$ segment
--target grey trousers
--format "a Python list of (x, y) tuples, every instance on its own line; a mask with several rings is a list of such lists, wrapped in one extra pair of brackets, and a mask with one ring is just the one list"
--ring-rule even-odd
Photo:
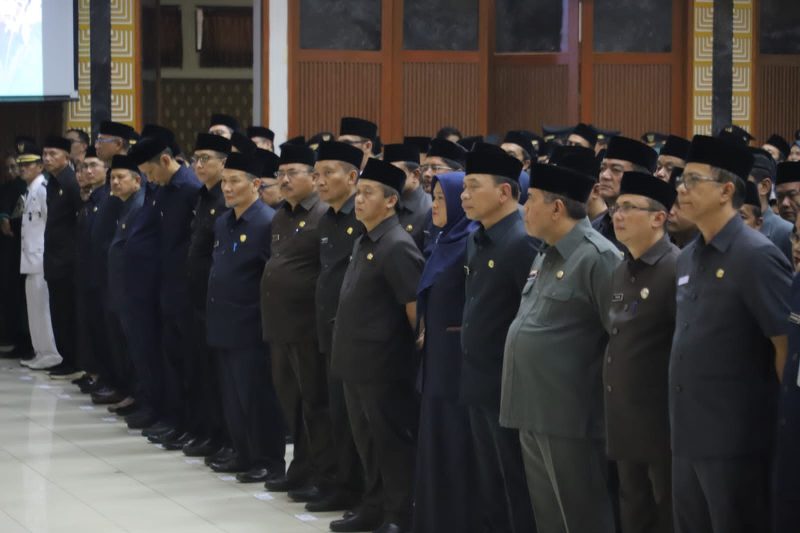
[(520, 429), (520, 440), (529, 491), (539, 533), (614, 533), (615, 529), (611, 502), (607, 487), (607, 463), (603, 442), (598, 440), (556, 437)]

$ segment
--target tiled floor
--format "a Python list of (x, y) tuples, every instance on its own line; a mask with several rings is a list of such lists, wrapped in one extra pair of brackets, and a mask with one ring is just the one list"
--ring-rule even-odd
[(217, 533), (292, 533), (327, 531), (330, 520), (340, 517), (337, 513), (307, 514), (301, 504), (291, 503), (285, 495), (262, 492), (263, 485), (240, 485), (229, 476), (216, 475), (198, 461), (189, 459), (179, 452), (167, 452), (156, 447), (99, 406), (92, 406), (89, 398), (69, 383), (51, 381), (46, 375), (19, 367), (17, 360), (1, 360), (0, 365), (0, 533), (119, 533)]

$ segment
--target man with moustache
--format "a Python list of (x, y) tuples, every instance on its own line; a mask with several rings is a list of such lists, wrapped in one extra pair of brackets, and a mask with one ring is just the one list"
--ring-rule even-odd
[(285, 432), (270, 373), (269, 352), (263, 341), (258, 285), (265, 263), (270, 255), (271, 225), (273, 210), (258, 200), (258, 183), (262, 165), (253, 154), (230, 153), (226, 158), (221, 187), (228, 210), (216, 219), (214, 233), (213, 260), (208, 282), (207, 315), (207, 342), (215, 351), (222, 394), (224, 418), (236, 453), (232, 458), (209, 464), (214, 471), (254, 472), (259, 469), (265, 470), (264, 479), (281, 478), (284, 473)]
[(776, 195), (780, 216), (794, 225), (800, 208), (800, 170), (800, 161), (797, 162), (784, 162), (777, 165), (775, 188)]
[(74, 171), (70, 164), (69, 155), (72, 142), (62, 137), (50, 136), (45, 140), (42, 156), (45, 170), (49, 177), (47, 181), (47, 201), (48, 213), (44, 236), (44, 274), (49, 293), (51, 319), (58, 352), (64, 359), (60, 365), (50, 370), (50, 376), (54, 379), (75, 379), (84, 375), (77, 366), (75, 259), (77, 216), (81, 207), (80, 191)]
[(401, 533), (411, 526), (416, 416), (417, 405), (414, 388), (414, 378), (417, 367), (414, 355), (414, 329), (416, 325), (416, 290), (424, 260), (409, 234), (400, 226), (395, 209), (406, 179), (403, 171), (384, 161), (370, 158), (359, 179), (355, 205), (356, 217), (364, 224), (365, 233), (357, 240), (343, 281), (334, 328), (332, 371), (343, 380), (345, 397), (354, 439), (366, 473), (367, 485), (364, 498), (356, 513), (330, 524), (331, 531), (361, 531), (374, 529), (377, 533)]
[[(598, 191), (600, 196), (605, 202), (607, 206), (613, 205), (619, 193), (619, 189), (622, 176), (625, 172), (635, 171), (644, 173), (653, 174), (656, 169), (658, 153), (642, 142), (620, 136), (611, 139), (606, 153), (600, 167), (599, 184)], [(593, 228), (621, 249), (623, 248), (614, 235), (613, 224), (610, 213), (607, 211), (592, 221)]]
[(283, 200), (280, 189), (280, 185), (275, 175), (279, 166), (279, 156), (273, 152), (258, 148), (255, 153), (262, 164), (261, 181), (259, 188), (259, 196), (261, 201), (276, 210)]
[(306, 503), (306, 510), (313, 512), (324, 512), (351, 509), (356, 507), (363, 491), (363, 472), (353, 438), (345, 401), (343, 382), (330, 371), (332, 352), (332, 339), (341, 287), (356, 239), (364, 232), (363, 224), (356, 219), (354, 210), (356, 185), (363, 153), (357, 148), (346, 143), (329, 142), (320, 144), (314, 175), (320, 199), (330, 206), (319, 220), (320, 273), (316, 285), (316, 323), (320, 350), (325, 356), (328, 366), (328, 402), (337, 464), (336, 475), (330, 488), (321, 499)]
[(264, 269), (261, 285), (262, 314), (264, 339), (270, 343), (274, 384), (286, 420), (289, 425), (296, 445), (307, 445), (308, 472), (300, 478), (275, 479), (268, 483), (267, 488), (274, 491), (285, 490), (294, 501), (305, 502), (319, 499), (331, 484), (336, 470), (336, 461), (332, 441), (327, 389), (327, 363), (318, 343), (316, 325), (315, 292), (320, 266), (318, 223), (329, 206), (320, 200), (313, 178), (315, 159), (314, 152), (307, 146), (285, 146), (281, 152), (277, 176), (285, 201), (277, 211), (272, 222), (272, 254)]

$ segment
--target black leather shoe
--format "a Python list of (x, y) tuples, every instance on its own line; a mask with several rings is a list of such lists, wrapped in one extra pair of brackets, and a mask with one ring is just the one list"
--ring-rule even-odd
[(99, 405), (109, 405), (118, 403), (125, 399), (125, 395), (115, 390), (108, 387), (105, 387), (92, 393), (91, 396), (92, 403)]
[(188, 442), (192, 440), (193, 436), (187, 432), (172, 438), (166, 438), (162, 439), (161, 443), (166, 450), (170, 451), (181, 450)]
[(155, 444), (160, 444), (167, 441), (177, 438), (184, 433), (178, 429), (172, 428), (167, 429), (167, 430), (153, 434), (147, 437), (148, 441)]
[(292, 501), (303, 503), (319, 501), (324, 495), (318, 486), (311, 484), (298, 489), (288, 491), (287, 495)]
[(268, 480), (265, 484), (266, 489), (271, 492), (287, 492), (291, 490), (297, 490), (301, 488), (306, 484), (303, 481), (292, 479), (284, 475), (277, 478)]
[[(354, 508), (358, 503), (358, 499), (352, 495), (339, 491), (326, 493), (323, 497), (315, 501), (309, 501), (305, 506), (307, 511), (316, 513), (338, 511), (344, 511)], [(345, 517), (352, 516), (353, 513), (346, 514)]]
[(336, 532), (352, 532), (371, 531), (383, 526), (383, 521), (379, 512), (370, 512), (362, 510), (350, 516), (332, 521), (329, 526), (331, 531)]
[(235, 450), (232, 448), (223, 446), (216, 451), (212, 453), (205, 457), (204, 462), (207, 466), (214, 462), (221, 462), (226, 461), (230, 459), (235, 456)]
[(209, 464), (210, 468), (215, 472), (222, 473), (239, 473), (248, 470), (247, 466), (240, 462), (236, 456), (223, 462), (213, 462)]
[(402, 533), (406, 530), (398, 524), (390, 522), (385, 522), (376, 530), (372, 533)]
[(130, 415), (125, 416), (125, 421), (129, 429), (143, 429), (151, 427), (156, 424), (158, 420), (156, 415), (149, 411), (142, 409)]
[(255, 467), (257, 468), (252, 468), (244, 472), (239, 472), (236, 476), (236, 480), (240, 483), (264, 483), (269, 476), (269, 470), (262, 467)]
[(161, 434), (174, 429), (173, 426), (162, 421), (159, 421), (154, 424), (141, 430), (142, 436), (149, 437), (153, 435)]
[(140, 409), (135, 402), (127, 406), (118, 408), (113, 411), (116, 415), (125, 417), (134, 413)]
[(187, 443), (182, 450), (185, 456), (190, 457), (204, 457), (212, 454), (219, 450), (220, 446), (211, 439), (202, 439), (198, 438)]

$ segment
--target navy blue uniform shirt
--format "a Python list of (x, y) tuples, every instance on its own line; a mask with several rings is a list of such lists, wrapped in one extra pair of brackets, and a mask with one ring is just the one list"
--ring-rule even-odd
[(774, 351), (770, 338), (787, 334), (791, 277), (791, 268), (785, 256), (762, 234), (746, 226), (737, 213), (708, 244), (701, 235), (681, 252), (676, 267), (677, 291), (676, 324), (670, 358), (669, 397), (673, 455), (688, 458), (730, 457), (767, 452), (772, 444), (770, 437), (774, 429), (777, 386)]
[(274, 210), (257, 199), (237, 220), (233, 210), (229, 210), (216, 220), (214, 232), (213, 259), (208, 282), (207, 317), (207, 339), (210, 346), (215, 348), (230, 349), (258, 347), (262, 345), (261, 315), (259, 286), (264, 267), (270, 256), (271, 226)]
[(44, 274), (46, 281), (62, 279), (74, 276), (76, 239), (77, 235), (77, 219), (82, 204), (80, 196), (80, 189), (76, 179), (75, 173), (71, 166), (67, 165), (57, 176), (49, 175), (46, 188), (47, 192), (47, 203), (48, 211), (44, 237)]
[(519, 211), (517, 209), (487, 230), (481, 226), (467, 238), (466, 264), (464, 268), (466, 275), (466, 290), (461, 335), (461, 341), (464, 358), (461, 377), (461, 398), (465, 403), (499, 409), (501, 380), (505, 341), (509, 326), (516, 316), (522, 293), (531, 266), (538, 251), (534, 240), (528, 236)]

